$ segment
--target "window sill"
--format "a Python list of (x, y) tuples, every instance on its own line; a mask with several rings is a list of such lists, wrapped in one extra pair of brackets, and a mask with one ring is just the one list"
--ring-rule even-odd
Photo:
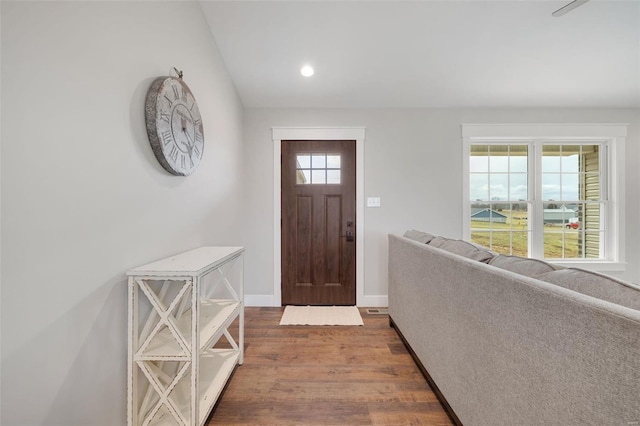
[(548, 263), (564, 267), (570, 267), (579, 268), (591, 271), (598, 272), (624, 272), (626, 269), (626, 263), (622, 262), (606, 261), (560, 261), (546, 260)]

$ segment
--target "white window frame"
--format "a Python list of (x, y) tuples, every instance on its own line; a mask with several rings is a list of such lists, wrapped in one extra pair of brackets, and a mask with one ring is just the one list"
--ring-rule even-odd
[[(579, 267), (596, 271), (625, 271), (625, 264), (625, 181), (625, 146), (628, 124), (462, 124), (463, 156), (463, 198), (462, 221), (463, 239), (470, 240), (471, 231), (470, 217), (469, 156), (471, 144), (515, 144), (522, 143), (537, 147), (544, 143), (556, 143), (604, 144), (606, 150), (601, 159), (601, 186), (603, 193), (601, 197), (606, 203), (605, 228), (605, 259), (573, 259), (551, 260), (550, 262), (557, 265)], [(535, 161), (536, 171), (531, 168), (533, 156), (540, 156), (540, 152), (531, 152), (530, 157), (529, 200), (532, 204), (532, 215), (529, 220), (531, 231), (531, 238), (529, 244), (529, 252), (532, 257), (544, 258), (540, 252), (542, 233), (534, 228), (538, 222), (536, 213), (543, 202), (540, 188), (535, 188), (541, 174), (541, 161)]]

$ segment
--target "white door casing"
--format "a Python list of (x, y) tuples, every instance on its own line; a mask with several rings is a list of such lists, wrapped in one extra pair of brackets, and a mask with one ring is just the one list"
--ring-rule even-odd
[(318, 127), (273, 127), (272, 132), (274, 155), (274, 220), (273, 224), (274, 248), (273, 306), (281, 306), (282, 296), (281, 287), (281, 145), (283, 140), (356, 140), (356, 305), (365, 307), (364, 284), (364, 152), (365, 127), (322, 128)]

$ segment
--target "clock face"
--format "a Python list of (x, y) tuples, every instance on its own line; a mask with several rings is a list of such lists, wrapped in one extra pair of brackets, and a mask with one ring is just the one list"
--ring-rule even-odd
[(160, 164), (169, 172), (175, 175), (187, 176), (191, 174), (198, 166), (202, 157), (204, 148), (204, 139), (202, 121), (196, 100), (186, 84), (180, 79), (172, 77), (160, 77), (153, 82), (147, 94), (145, 113), (147, 131), (152, 149)]

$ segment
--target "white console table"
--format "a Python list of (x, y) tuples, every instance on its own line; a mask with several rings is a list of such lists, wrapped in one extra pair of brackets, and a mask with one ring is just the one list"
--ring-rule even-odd
[[(202, 247), (172, 257), (128, 270), (129, 301), (128, 402), (128, 425), (163, 425), (202, 426), (210, 413), (236, 366), (243, 364), (244, 336), (243, 274), (243, 247)], [(237, 343), (228, 328), (237, 317), (238, 321)], [(223, 336), (227, 339), (227, 344), (216, 344)]]

